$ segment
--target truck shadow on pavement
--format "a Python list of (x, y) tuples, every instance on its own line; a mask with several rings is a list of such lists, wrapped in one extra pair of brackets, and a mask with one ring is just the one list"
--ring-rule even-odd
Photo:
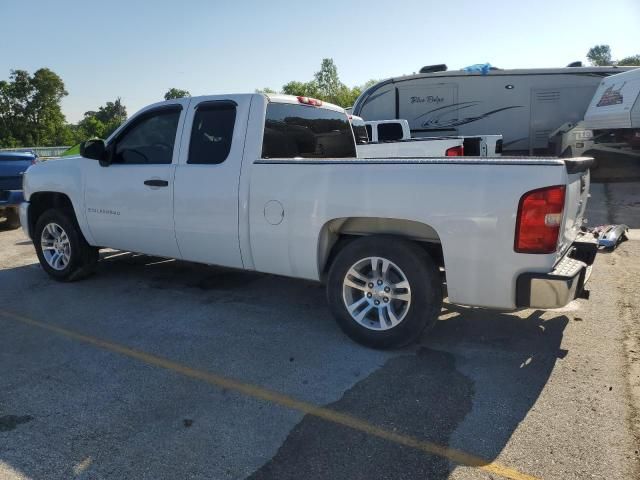
[[(97, 321), (111, 321), (107, 308), (125, 291), (145, 289), (155, 297), (167, 297), (165, 308), (177, 301), (169, 296), (190, 294), (175, 309), (193, 308), (189, 313), (163, 325), (151, 320), (144, 325), (145, 342), (163, 352), (171, 328), (184, 333), (178, 340), (190, 349), (190, 362), (202, 362), (205, 368), (214, 368), (223, 348), (233, 351), (242, 340), (242, 348), (253, 353), (248, 356), (235, 355), (232, 376), (261, 369), (274, 368), (272, 378), (296, 378), (302, 368), (315, 380), (314, 388), (324, 388), (321, 380), (348, 375), (338, 369), (363, 371), (339, 384), (345, 386), (326, 407), (356, 417), (389, 431), (464, 451), (491, 462), (496, 459), (535, 404), (548, 381), (557, 361), (568, 354), (560, 348), (568, 317), (531, 310), (520, 315), (445, 304), (439, 323), (415, 347), (384, 353), (363, 349), (344, 337), (333, 322), (326, 307), (324, 289), (317, 284), (249, 272), (199, 266), (124, 252), (103, 252), (97, 276), (83, 283), (62, 285), (42, 279), (31, 267), (0, 271), (0, 276), (28, 274), (43, 289), (50, 289), (53, 296), (74, 289), (76, 296), (99, 290), (93, 306)], [(251, 479), (310, 479), (447, 478), (456, 466), (445, 458), (431, 455), (308, 415), (291, 429), (275, 455), (263, 457)], [(243, 320), (241, 328), (237, 322), (220, 326), (198, 320), (196, 310), (215, 311), (215, 304), (225, 304)], [(208, 472), (215, 460), (203, 454), (192, 467), (200, 472)], [(159, 396), (145, 408), (163, 411), (172, 396)], [(272, 300), (274, 291), (286, 292), (287, 318), (276, 316), (284, 308), (280, 299)], [(255, 337), (234, 338), (247, 330), (224, 331), (225, 326), (255, 330)], [(179, 468), (181, 458), (169, 450), (163, 453), (165, 460)], [(212, 437), (202, 444), (179, 447), (207, 451), (209, 442), (223, 441)], [(118, 464), (104, 462), (102, 471), (119, 472)], [(132, 328), (130, 335), (139, 335), (129, 320), (112, 328)], [(245, 305), (267, 305), (252, 315)], [(164, 479), (164, 473), (149, 464), (151, 474)], [(146, 300), (132, 295), (131, 306), (141, 305)], [(307, 394), (309, 387), (301, 386), (292, 395)], [(170, 388), (149, 381), (148, 388)], [(27, 465), (13, 464), (29, 476)], [(276, 362), (283, 356), (287, 371)], [(86, 391), (104, 388), (89, 384)], [(147, 398), (143, 391), (133, 395)], [(141, 414), (131, 411), (132, 419)], [(154, 296), (155, 289), (164, 291)]]
[[(354, 386), (329, 408), (361, 418), (395, 433), (400, 433), (467, 452), (490, 461), (495, 460), (536, 401), (545, 386), (557, 360), (568, 353), (559, 347), (568, 318), (560, 315), (543, 322), (540, 312), (533, 312), (526, 318), (484, 310), (445, 305), (444, 317), (414, 353), (393, 358), (381, 368)], [(392, 478), (447, 478), (455, 466), (445, 458), (427, 455), (344, 427), (332, 425), (307, 415), (292, 431), (276, 456), (253, 475), (254, 479), (335, 478), (363, 479)]]

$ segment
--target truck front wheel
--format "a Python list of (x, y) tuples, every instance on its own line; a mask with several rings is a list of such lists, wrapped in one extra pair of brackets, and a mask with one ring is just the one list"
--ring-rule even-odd
[(332, 312), (344, 332), (355, 341), (372, 348), (389, 348), (400, 347), (416, 341), (424, 331), (434, 325), (440, 312), (442, 303), (442, 287), (439, 272), (428, 253), (414, 243), (397, 237), (382, 235), (363, 237), (348, 244), (337, 254), (329, 272), (327, 288), (328, 301)]
[(91, 273), (98, 259), (98, 249), (87, 244), (74, 218), (64, 211), (53, 209), (45, 211), (38, 219), (33, 234), (33, 241), (41, 266), (54, 279), (60, 281), (71, 281), (79, 279)]

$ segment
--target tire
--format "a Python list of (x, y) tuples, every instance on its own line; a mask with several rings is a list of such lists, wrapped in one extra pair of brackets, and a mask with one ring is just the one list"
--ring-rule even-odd
[(21, 226), (18, 211), (13, 209), (7, 211), (6, 215), (6, 219), (4, 224), (6, 227), (6, 229), (13, 230), (18, 228)]
[[(441, 310), (443, 295), (439, 271), (427, 252), (414, 243), (394, 236), (378, 235), (364, 237), (349, 243), (336, 255), (329, 272), (327, 286), (327, 296), (330, 309), (342, 330), (353, 340), (368, 347), (380, 349), (401, 347), (416, 341), (424, 331), (434, 326)], [(347, 305), (351, 306), (354, 314), (350, 313)]]
[[(61, 210), (51, 209), (44, 212), (37, 220), (33, 235), (33, 242), (42, 268), (54, 279), (58, 281), (74, 281), (85, 277), (93, 272), (99, 256), (98, 249), (89, 245), (82, 234), (73, 214)], [(43, 250), (44, 243), (52, 248)]]

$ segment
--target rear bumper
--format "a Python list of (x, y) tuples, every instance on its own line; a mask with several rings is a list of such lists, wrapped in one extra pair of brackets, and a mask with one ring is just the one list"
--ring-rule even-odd
[(597, 243), (594, 238), (585, 236), (574, 243), (567, 253), (550, 273), (523, 273), (518, 277), (516, 285), (516, 303), (518, 308), (535, 308), (546, 309), (563, 307), (577, 298), (588, 298), (589, 292), (584, 288), (590, 277), (591, 269), (597, 250)]

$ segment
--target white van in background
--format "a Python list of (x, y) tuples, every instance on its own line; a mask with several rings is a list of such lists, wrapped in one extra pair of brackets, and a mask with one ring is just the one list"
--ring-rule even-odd
[[(462, 141), (464, 156), (500, 156), (502, 152), (502, 135), (449, 136), (445, 137), (441, 136), (427, 137), (412, 137), (408, 121), (405, 119), (398, 119), (394, 120), (386, 120), (366, 121), (364, 122), (370, 142), (381, 144), (382, 143), (416, 140), (420, 141), (451, 140)], [(441, 151), (438, 155), (444, 155)]]

